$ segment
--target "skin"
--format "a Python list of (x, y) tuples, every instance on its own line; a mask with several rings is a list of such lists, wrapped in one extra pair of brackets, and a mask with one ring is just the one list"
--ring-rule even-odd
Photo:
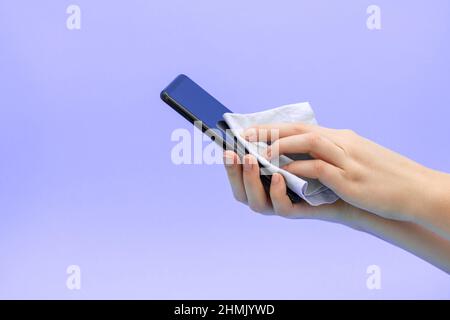
[(432, 170), (364, 138), (349, 130), (338, 130), (297, 123), (285, 123), (260, 126), (247, 129), (243, 135), (249, 141), (271, 141), (265, 157), (269, 159), (280, 154), (309, 153), (313, 159), (295, 161), (283, 168), (298, 176), (318, 179), (336, 193), (341, 199), (331, 205), (310, 206), (304, 202), (293, 204), (286, 194), (286, 186), (283, 176), (277, 173), (273, 175), (269, 194), (266, 193), (260, 179), (259, 169), (256, 159), (251, 155), (247, 155), (241, 160), (233, 151), (224, 151), (224, 162), (234, 196), (237, 200), (246, 204), (254, 211), (265, 214), (277, 215), (288, 218), (306, 218), (323, 220), (343, 224), (357, 230), (369, 233), (400, 247), (420, 257), (450, 274), (450, 198), (448, 194), (450, 187), (450, 175)]

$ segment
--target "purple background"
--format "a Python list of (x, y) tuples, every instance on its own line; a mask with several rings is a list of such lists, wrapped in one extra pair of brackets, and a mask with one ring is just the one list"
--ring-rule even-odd
[[(13, 298), (409, 298), (450, 298), (450, 278), (443, 272), (404, 251), (375, 238), (338, 225), (318, 221), (290, 220), (258, 215), (233, 200), (223, 169), (219, 166), (174, 166), (170, 159), (172, 129), (191, 126), (159, 100), (159, 92), (178, 72), (188, 74), (235, 112), (250, 112), (298, 101), (310, 101), (321, 125), (338, 128), (351, 128), (361, 134), (437, 170), (450, 171), (449, 127), (450, 107), (450, 4), (448, 0), (424, 1), (182, 1), (49, 1), (0, 0), (0, 298)], [(83, 287), (78, 292), (66, 289), (66, 266), (73, 264), (81, 266)], [(371, 31), (366, 28), (366, 9), (372, 3), (382, 7), (382, 31)], [(382, 269), (382, 290), (366, 289), (366, 266), (377, 263)], [(76, 32), (66, 29), (67, 5), (78, 4), (82, 11), (82, 29)]]

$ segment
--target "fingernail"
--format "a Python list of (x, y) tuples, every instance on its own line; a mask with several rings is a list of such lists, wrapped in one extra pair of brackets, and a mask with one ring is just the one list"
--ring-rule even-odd
[(245, 157), (243, 166), (245, 171), (251, 171), (252, 167), (251, 159), (249, 157)]
[(244, 131), (244, 137), (247, 141), (252, 142), (253, 142), (257, 141), (257, 137), (256, 130), (255, 128), (250, 128)]
[(272, 182), (275, 184), (279, 183), (281, 179), (280, 174), (276, 173), (275, 172), (272, 176)]

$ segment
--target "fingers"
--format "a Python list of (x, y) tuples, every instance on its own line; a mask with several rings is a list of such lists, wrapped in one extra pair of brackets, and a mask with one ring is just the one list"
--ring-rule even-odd
[(313, 160), (301, 160), (292, 162), (285, 166), (283, 166), (283, 169), (295, 175), (303, 177), (315, 179), (319, 179), (323, 184), (329, 187), (335, 191), (342, 179), (342, 169), (334, 166), (322, 160), (318, 159)]
[(273, 211), (277, 214), (281, 216), (289, 216), (292, 212), (294, 207), (286, 192), (286, 184), (282, 175), (278, 173), (274, 173), (271, 179), (270, 194), (271, 202), (272, 200)]
[(268, 213), (272, 212), (272, 207), (262, 184), (260, 177), (259, 167), (256, 158), (250, 155), (246, 155), (243, 159), (244, 164), (242, 166), (238, 155), (232, 151), (228, 150), (224, 152), (224, 163), (231, 186), (234, 197), (239, 201), (244, 203), (248, 203), (249, 206), (253, 211), (261, 213)]
[(344, 150), (324, 136), (314, 132), (309, 133), (285, 137), (275, 141), (267, 149), (267, 156), (269, 159), (282, 154), (309, 153), (312, 157), (321, 159), (340, 167), (343, 166), (346, 156)]
[(257, 161), (255, 157), (251, 155), (246, 155), (243, 159), (243, 181), (247, 199), (249, 207), (255, 212), (264, 213), (269, 213), (272, 211), (270, 201), (268, 198), (261, 181), (259, 167)]
[(308, 124), (302, 123), (279, 123), (277, 124), (265, 124), (261, 125), (253, 126), (245, 130), (243, 133), (244, 138), (249, 141), (274, 141), (280, 138), (312, 132), (319, 132), (325, 134), (331, 133), (331, 129), (326, 128), (315, 125)]
[[(333, 220), (328, 216), (336, 210), (329, 210), (327, 206), (313, 207), (304, 202), (293, 204), (287, 195), (286, 191), (287, 189), (285, 181), (281, 174), (276, 173), (272, 176), (272, 180), (270, 188), (270, 201), (267, 196), (261, 181), (257, 162), (254, 157), (249, 155), (245, 156), (243, 160), (246, 165), (245, 171), (237, 154), (232, 151), (225, 151), (224, 156), (224, 161), (226, 169), (231, 185), (233, 193), (236, 199), (244, 203), (248, 202), (253, 211), (269, 214), (274, 211), (278, 215), (288, 218), (313, 218), (327, 220)], [(291, 167), (293, 171), (300, 173), (305, 177), (309, 174), (314, 177), (314, 168), (301, 168), (294, 161), (293, 164), (297, 165)], [(306, 161), (297, 161), (298, 163), (313, 162), (317, 160), (308, 160)]]
[(270, 197), (272, 202), (273, 210), (277, 215), (287, 218), (314, 218), (317, 211), (317, 207), (313, 207), (305, 202), (293, 203), (291, 201), (287, 195), (287, 189), (285, 181), (283, 176), (278, 173), (272, 174), (272, 179), (270, 189)]
[(237, 154), (232, 151), (228, 150), (224, 152), (224, 162), (229, 181), (232, 189), (233, 194), (236, 200), (243, 203), (247, 203), (247, 198), (243, 182), (242, 171), (242, 165), (240, 164), (240, 160)]

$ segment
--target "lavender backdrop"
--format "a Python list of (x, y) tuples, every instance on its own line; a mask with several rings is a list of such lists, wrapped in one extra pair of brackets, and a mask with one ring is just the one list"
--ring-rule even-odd
[[(316, 221), (295, 221), (257, 215), (234, 201), (221, 166), (174, 166), (170, 159), (172, 129), (191, 126), (159, 100), (159, 92), (178, 72), (188, 74), (234, 111), (249, 112), (298, 101), (310, 101), (321, 124), (338, 128), (352, 128), (361, 134), (433, 168), (450, 172), (449, 127), (450, 108), (450, 3), (446, 0), (424, 1), (228, 1), (99, 1), (34, 1), (0, 0), (0, 298), (11, 298), (443, 298), (450, 299), (450, 278), (445, 273), (397, 248), (372, 237), (340, 226)], [(382, 7), (382, 30), (372, 31), (366, 28), (366, 9), (371, 3)], [(82, 11), (81, 30), (66, 29), (66, 8), (71, 4), (78, 4)], [(82, 290), (66, 289), (67, 265), (80, 265), (82, 273)], [(378, 264), (382, 271), (382, 290), (367, 290), (367, 265)]]

